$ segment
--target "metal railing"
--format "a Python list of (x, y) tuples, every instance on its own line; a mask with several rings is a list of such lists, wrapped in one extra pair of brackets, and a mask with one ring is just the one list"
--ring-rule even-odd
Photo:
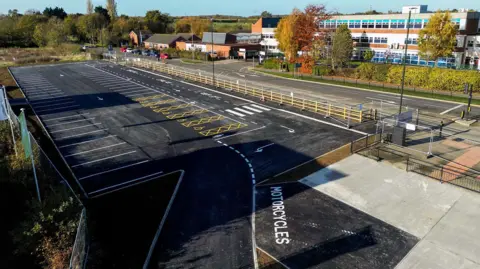
[(168, 66), (160, 62), (150, 61), (139, 58), (129, 58), (124, 62), (128, 65), (151, 70), (182, 78), (189, 81), (196, 82), (217, 87), (228, 91), (258, 99), (263, 102), (273, 102), (282, 105), (294, 107), (301, 110), (310, 112), (339, 120), (344, 123), (349, 127), (354, 123), (360, 123), (366, 120), (370, 119), (370, 110), (361, 110), (348, 105), (342, 105), (326, 101), (320, 101), (297, 97), (292, 94), (288, 95), (271, 89), (267, 90), (262, 87), (248, 85), (239, 81), (235, 81), (221, 78), (215, 78), (192, 72)]
[(397, 151), (380, 147), (370, 147), (365, 150), (357, 152), (360, 155), (374, 159), (378, 161), (385, 160), (396, 163), (400, 163), (404, 165), (406, 171), (410, 171), (439, 181), (442, 183), (448, 183), (454, 185), (477, 192), (480, 192), (480, 173), (466, 167), (460, 167), (447, 164), (448, 165), (437, 165), (414, 158), (407, 154)]

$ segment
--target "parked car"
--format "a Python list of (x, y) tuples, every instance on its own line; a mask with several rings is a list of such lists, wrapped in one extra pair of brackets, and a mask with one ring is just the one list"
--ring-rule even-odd
[(154, 52), (153, 50), (149, 52), (149, 56), (155, 57), (159, 57), (159, 53), (155, 51)]
[(127, 52), (127, 48), (125, 47), (121, 47), (120, 50), (120, 52)]
[(142, 51), (138, 49), (136, 49), (131, 53), (141, 55), (142, 53)]
[(131, 53), (133, 53), (134, 49), (130, 48), (128, 48), (127, 47), (126, 52)]
[(170, 59), (170, 57), (168, 53), (160, 53), (160, 59)]
[(141, 50), (141, 55), (145, 56), (149, 56), (150, 55), (150, 51), (148, 50), (143, 50), (142, 52)]

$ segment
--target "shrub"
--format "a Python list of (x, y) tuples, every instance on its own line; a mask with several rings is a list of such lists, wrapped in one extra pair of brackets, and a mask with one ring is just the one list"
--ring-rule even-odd
[(356, 69), (356, 77), (361, 79), (372, 80), (374, 76), (375, 70), (376, 69), (375, 64), (371, 63), (363, 63), (358, 67)]
[(387, 77), (389, 70), (391, 66), (390, 65), (382, 64), (376, 64), (375, 66), (375, 70), (373, 76), (373, 80), (381, 82), (383, 82), (387, 81)]
[(314, 66), (312, 72), (313, 75), (322, 76), (326, 76), (331, 74), (331, 68), (328, 68), (330, 67), (323, 65), (319, 65), (321, 66)]
[(270, 69), (279, 69), (281, 61), (278, 59), (267, 59), (263, 61), (263, 68)]

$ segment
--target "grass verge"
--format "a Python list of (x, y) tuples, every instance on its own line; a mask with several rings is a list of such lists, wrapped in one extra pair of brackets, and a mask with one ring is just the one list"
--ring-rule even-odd
[(162, 219), (168, 204), (178, 182), (181, 172), (174, 172), (144, 183), (96, 198), (91, 199), (89, 203), (89, 226), (91, 230), (91, 245), (88, 268), (141, 268), (144, 262), (155, 234)]
[(203, 61), (197, 60), (185, 59), (181, 59), (182, 64), (183, 63), (192, 64), (200, 64), (205, 62)]
[[(347, 86), (356, 88), (372, 90), (382, 92), (394, 93), (398, 94), (400, 93), (398, 89), (386, 88), (378, 86), (372, 85), (365, 85), (348, 82), (335, 81), (323, 79), (318, 77), (305, 76), (301, 78), (294, 78), (292, 74), (288, 73), (281, 73), (263, 70), (264, 69), (254, 68), (255, 71), (279, 77), (299, 80), (302, 81), (309, 81), (341, 86)], [(467, 103), (469, 98), (458, 96), (452, 96), (443, 94), (426, 92), (415, 91), (404, 89), (404, 95), (409, 96), (426, 98), (439, 100), (456, 102), (461, 103)], [(480, 105), (480, 99), (472, 99), (471, 103), (476, 105)]]

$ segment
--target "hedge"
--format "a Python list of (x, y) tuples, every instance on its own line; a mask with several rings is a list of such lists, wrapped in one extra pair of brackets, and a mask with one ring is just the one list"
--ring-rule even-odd
[[(432, 89), (445, 91), (462, 92), (464, 88), (464, 83), (473, 84), (474, 91), (480, 92), (480, 72), (476, 71), (435, 68), (407, 66), (405, 74), (405, 85), (411, 87), (415, 87), (427, 89)], [(374, 63), (362, 63), (356, 70), (355, 74), (356, 78), (381, 82), (387, 82), (395, 84), (401, 84), (403, 69), (403, 65), (372, 64)]]

